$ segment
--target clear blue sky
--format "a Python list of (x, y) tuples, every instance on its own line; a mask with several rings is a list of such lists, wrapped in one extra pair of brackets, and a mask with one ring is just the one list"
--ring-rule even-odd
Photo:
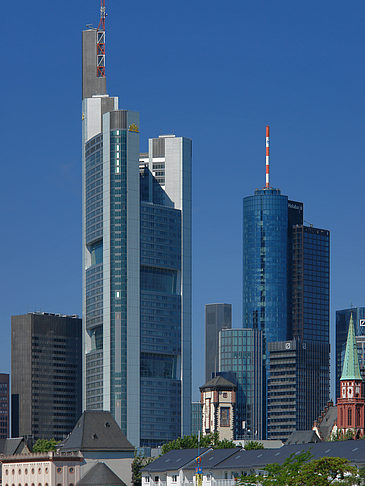
[[(170, 131), (193, 139), (193, 259), (193, 389), (195, 398), (203, 381), (204, 303), (227, 302), (233, 304), (235, 326), (241, 326), (241, 236), (242, 198), (265, 182), (265, 124), (271, 124), (271, 183), (291, 198), (305, 203), (305, 220), (331, 231), (331, 325), (335, 310), (351, 305), (365, 305), (364, 284), (364, 188), (365, 76), (364, 45), (365, 5), (363, 0), (306, 2), (260, 0), (252, 1), (137, 1), (107, 0), (107, 81), (109, 94), (120, 96), (120, 107), (139, 111), (141, 118), (141, 151), (147, 151), (147, 139)], [(2, 12), (2, 36), (3, 41), (1, 88), (1, 238), (0, 319), (1, 325), (0, 372), (10, 371), (10, 315), (36, 310), (81, 314), (81, 30), (89, 23), (98, 24), (99, 0), (51, 1), (32, 2), (19, 0)]]

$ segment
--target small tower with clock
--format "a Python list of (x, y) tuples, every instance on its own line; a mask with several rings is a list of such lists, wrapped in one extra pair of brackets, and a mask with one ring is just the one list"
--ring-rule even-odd
[(353, 431), (356, 439), (364, 436), (365, 428), (365, 399), (362, 393), (362, 380), (358, 358), (358, 353), (354, 328), (353, 318), (351, 314), (346, 347), (345, 356), (343, 366), (340, 385), (341, 395), (337, 402), (337, 428), (344, 433), (348, 431)]

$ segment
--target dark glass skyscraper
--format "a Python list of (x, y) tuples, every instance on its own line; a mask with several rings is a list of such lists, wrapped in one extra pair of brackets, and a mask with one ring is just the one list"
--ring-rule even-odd
[(230, 329), (232, 326), (232, 308), (231, 304), (218, 303), (216, 304), (209, 304), (205, 305), (205, 370), (206, 382), (212, 379), (213, 374), (219, 370), (219, 331), (223, 329)]
[(62, 440), (71, 432), (81, 414), (81, 389), (82, 373), (81, 369), (82, 355), (82, 321), (76, 316), (70, 316), (45, 313), (29, 313), (24, 315), (12, 316), (11, 323), (11, 407), (12, 437), (29, 436), (36, 440), (40, 438)]
[[(311, 369), (317, 370), (318, 380), (317, 386), (323, 390), (318, 400), (314, 389), (312, 390), (313, 404), (306, 407), (307, 422), (316, 418), (326, 404), (329, 394), (329, 231), (303, 225), (303, 203), (291, 201), (278, 190), (268, 187), (262, 190), (257, 189), (253, 196), (245, 197), (243, 201), (243, 327), (263, 330), (264, 354), (266, 358), (266, 383), (263, 388), (266, 401), (268, 397), (268, 383), (271, 383), (271, 396), (273, 387), (270, 374), (273, 369), (270, 362), (269, 343), (282, 343), (290, 339), (299, 339), (303, 345), (314, 343), (313, 352), (306, 354), (307, 365), (311, 359)], [(268, 423), (273, 423), (273, 416), (278, 414), (285, 415), (285, 405), (279, 401), (271, 402), (268, 411)], [(297, 379), (296, 400), (300, 398), (304, 384)], [(300, 430), (304, 422), (296, 418), (296, 427)], [(315, 353), (322, 353), (321, 359)]]

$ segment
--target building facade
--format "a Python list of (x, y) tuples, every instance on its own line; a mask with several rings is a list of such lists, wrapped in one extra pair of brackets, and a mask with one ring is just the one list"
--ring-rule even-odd
[(202, 420), (202, 431), (204, 435), (218, 432), (220, 440), (233, 440), (235, 437), (235, 424), (236, 416), (235, 412), (236, 400), (236, 384), (232, 383), (222, 376), (216, 376), (210, 380), (200, 388), (201, 394)]
[(219, 368), (219, 331), (223, 329), (232, 329), (232, 304), (217, 303), (219, 304), (209, 304), (205, 305), (205, 380), (208, 381), (213, 377), (213, 373), (217, 372)]
[(82, 325), (81, 320), (76, 316), (69, 316), (44, 313), (30, 313), (24, 315), (12, 316), (11, 323), (11, 403), (12, 437), (27, 436), (36, 440), (40, 438), (61, 440), (71, 432), (81, 413), (81, 389)]
[(353, 316), (353, 320), (356, 337), (358, 344), (359, 350), (360, 370), (364, 378), (365, 376), (365, 354), (363, 341), (365, 340), (365, 307), (353, 307), (336, 311), (336, 345), (335, 343), (336, 360), (335, 364), (336, 370), (336, 397), (340, 397), (340, 380), (342, 372), (349, 326), (351, 315)]
[(0, 438), (5, 439), (10, 436), (10, 426), (9, 428), (10, 423), (9, 402), (9, 374), (0, 374)]
[(328, 371), (329, 361), (329, 344), (317, 342), (306, 342), (298, 339), (268, 344), (269, 362), (269, 370), (267, 404), (267, 424), (268, 436), (272, 439), (286, 440), (294, 430), (310, 430), (314, 422), (319, 415), (318, 408), (322, 405), (321, 411), (327, 403), (329, 387), (329, 375)]
[(263, 439), (265, 423), (265, 402), (263, 394), (263, 389), (265, 382), (265, 373), (263, 355), (264, 344), (262, 331), (255, 329), (222, 329), (219, 334), (219, 373), (227, 378), (232, 372), (235, 378), (237, 387), (236, 391), (235, 424), (235, 433), (234, 435), (236, 439)]
[(201, 434), (202, 430), (202, 409), (201, 402), (192, 402), (192, 406), (191, 410), (192, 415), (191, 424), (191, 434), (196, 435), (200, 432)]
[(190, 432), (191, 426), (191, 167), (192, 153), (191, 140), (171, 135), (150, 139), (148, 154), (139, 154), (139, 113), (118, 109), (118, 98), (107, 96), (105, 77), (98, 75), (96, 48), (100, 34), (100, 30), (90, 29), (83, 32), (83, 283), (83, 306), (84, 372), (83, 383), (84, 409), (99, 410), (110, 410), (124, 433), (135, 446), (155, 446)]

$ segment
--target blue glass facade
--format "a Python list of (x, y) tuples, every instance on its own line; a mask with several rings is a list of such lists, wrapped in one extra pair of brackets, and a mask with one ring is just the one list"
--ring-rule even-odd
[(181, 211), (151, 203), (141, 202), (141, 270), (140, 275), (141, 297), (141, 446), (155, 446), (180, 436), (181, 424), (180, 402), (181, 398), (180, 365), (181, 361), (181, 298), (180, 289), (181, 261)]
[(287, 266), (288, 254), (287, 250), (288, 234), (288, 197), (280, 194), (278, 189), (266, 189), (264, 190), (256, 190), (254, 196), (244, 197), (243, 204), (243, 327), (261, 329), (267, 342), (285, 340), (287, 336)]
[(255, 329), (222, 329), (219, 333), (219, 373), (231, 380), (230, 376), (230, 372), (234, 372), (237, 389), (236, 394), (235, 439), (242, 439), (247, 438), (254, 439), (263, 439), (265, 431), (265, 398), (262, 392), (265, 378), (265, 372), (262, 359), (263, 353), (263, 335), (262, 331)]

